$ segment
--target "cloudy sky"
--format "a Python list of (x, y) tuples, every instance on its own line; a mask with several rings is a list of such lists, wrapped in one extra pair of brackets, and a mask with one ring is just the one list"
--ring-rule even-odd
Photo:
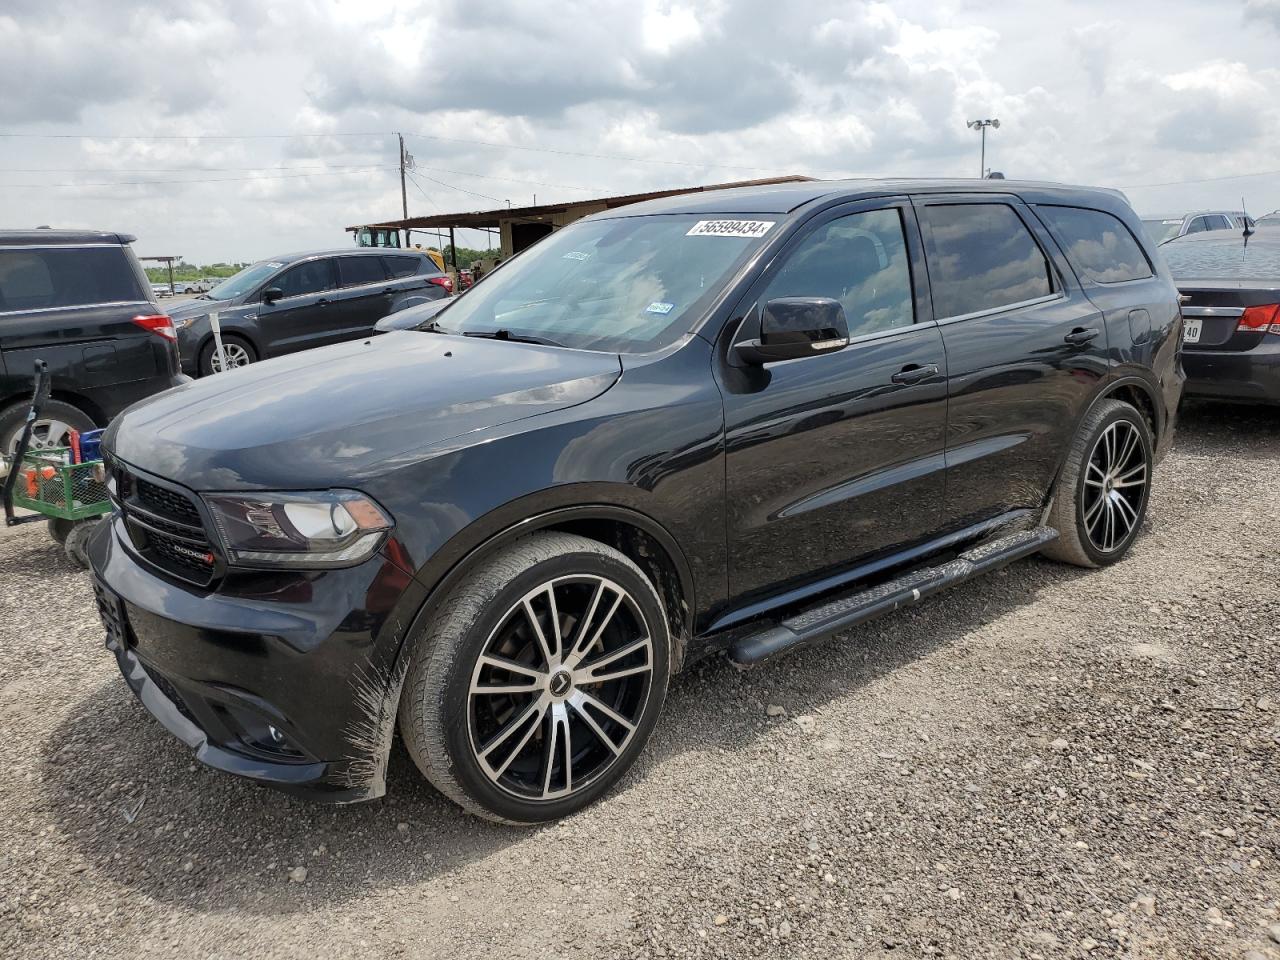
[(1246, 203), (1255, 214), (1280, 207), (1280, 57), (1280, 0), (1046, 0), (1024, 5), (982, 0), (780, 3), (776, 0), (385, 2), (381, 0), (174, 0), (132, 4), (117, 0), (6, 0), (0, 8), (0, 226), (85, 226), (136, 233), (138, 253), (180, 253), (193, 262), (249, 260), (296, 249), (349, 245), (345, 225), (399, 216), (396, 131), (403, 131), (418, 168), (408, 191), (411, 215), (554, 201), (790, 173), (818, 176), (976, 176), (979, 142), (964, 120), (997, 116), (1002, 124), (988, 139), (988, 165), (1009, 176), (1121, 186), (1141, 213)]

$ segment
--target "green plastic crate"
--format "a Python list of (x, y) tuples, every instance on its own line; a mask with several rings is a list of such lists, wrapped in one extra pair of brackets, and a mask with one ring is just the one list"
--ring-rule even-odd
[(45, 515), (75, 521), (99, 516), (110, 511), (111, 505), (107, 492), (104, 466), (101, 460), (72, 464), (67, 463), (69, 451), (65, 448), (47, 448), (24, 456), (13, 495), (13, 504)]

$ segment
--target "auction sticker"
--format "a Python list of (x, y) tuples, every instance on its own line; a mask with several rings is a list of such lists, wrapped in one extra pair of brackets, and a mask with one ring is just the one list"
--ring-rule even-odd
[(755, 238), (763, 237), (776, 222), (772, 221), (727, 219), (723, 220), (700, 220), (687, 232), (686, 236), (713, 236)]
[(653, 302), (646, 307), (645, 312), (663, 315), (670, 313), (675, 304), (668, 302)]

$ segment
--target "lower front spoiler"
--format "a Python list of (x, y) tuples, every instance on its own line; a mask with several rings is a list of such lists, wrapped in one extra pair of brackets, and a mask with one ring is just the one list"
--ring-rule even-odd
[(196, 760), (212, 768), (252, 780), (258, 783), (311, 800), (333, 803), (354, 803), (381, 795), (383, 790), (375, 786), (352, 787), (334, 768), (334, 764), (323, 762), (301, 763), (274, 763), (246, 756), (210, 743), (205, 733), (187, 717), (153, 679), (137, 656), (113, 639), (108, 639), (106, 646), (114, 655), (126, 683), (151, 715), (167, 730), (194, 751)]

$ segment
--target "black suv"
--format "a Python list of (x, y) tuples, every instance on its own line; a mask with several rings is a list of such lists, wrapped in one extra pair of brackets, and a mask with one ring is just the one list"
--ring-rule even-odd
[(197, 382), (131, 409), (106, 434), (116, 511), (89, 544), (110, 649), (142, 702), (206, 764), (293, 791), (349, 802), (379, 795), (394, 731), (428, 779), (469, 811), (521, 824), (562, 816), (601, 796), (635, 759), (656, 723), (672, 672), (715, 650), (744, 665), (785, 653), (1035, 551), (1087, 567), (1123, 557), (1142, 525), (1153, 467), (1169, 445), (1181, 388), (1178, 293), (1132, 210), (1117, 192), (1009, 182), (807, 182), (674, 197), (601, 213), (551, 234), (422, 325)]
[(226, 367), (241, 367), (262, 359), (371, 335), (376, 321), (399, 310), (451, 295), (451, 282), (423, 252), (409, 251), (341, 250), (286, 255), (255, 263), (193, 300), (174, 305), (169, 312), (177, 329), (184, 371), (196, 377), (220, 371), (223, 365), (215, 348), (209, 313), (218, 311)]
[(51, 375), (52, 399), (43, 405), (43, 416), (35, 425), (31, 448), (66, 446), (69, 430), (86, 431), (105, 424), (127, 405), (181, 381), (173, 326), (155, 302), (151, 288), (130, 246), (135, 237), (116, 233), (39, 229), (26, 231), (0, 231), (0, 458), (7, 458), (15, 450), (30, 400), (35, 360), (47, 361)]

